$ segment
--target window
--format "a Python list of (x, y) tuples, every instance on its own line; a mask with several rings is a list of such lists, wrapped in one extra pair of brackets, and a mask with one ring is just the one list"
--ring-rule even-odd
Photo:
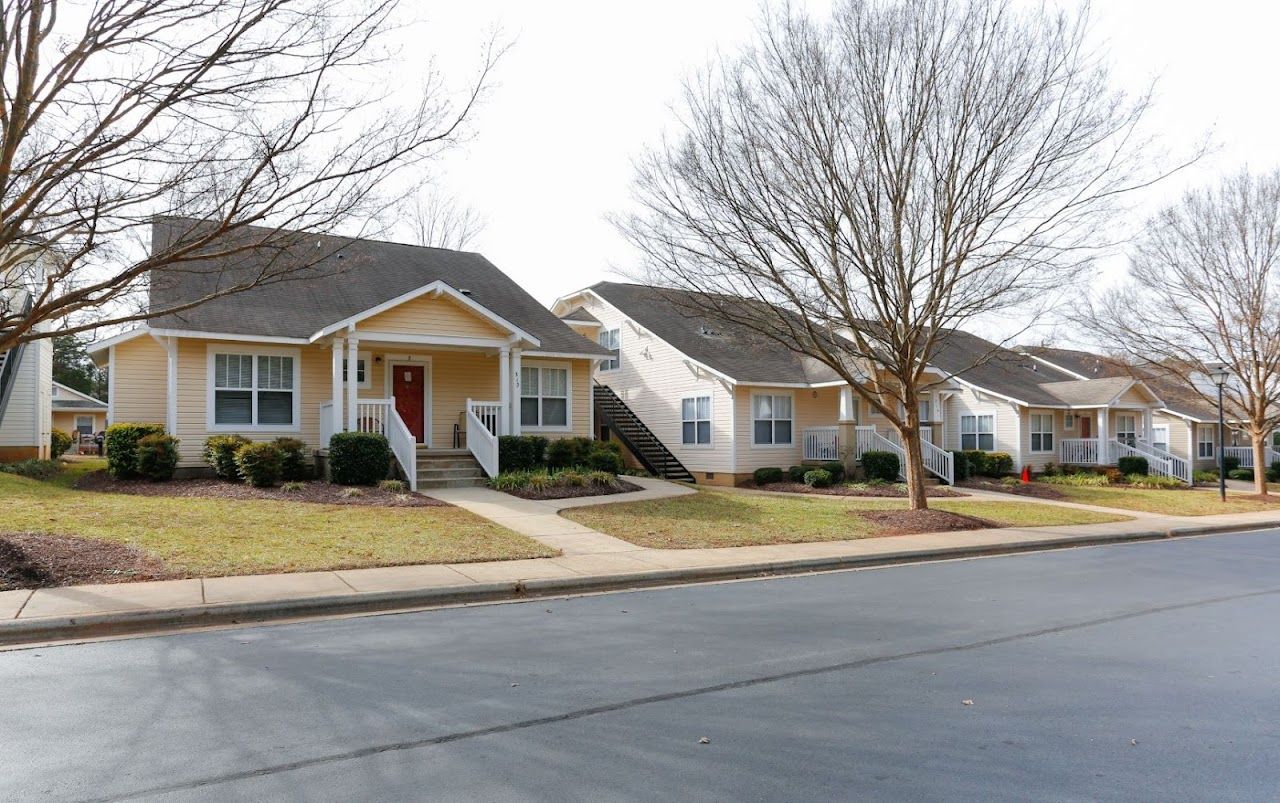
[[(356, 370), (356, 379), (357, 387), (363, 389), (367, 389), (371, 387), (371, 378), (369, 369), (370, 363), (370, 356), (368, 352), (359, 352), (357, 357)], [(343, 383), (348, 382), (348, 360), (344, 356), (343, 361)]]
[(94, 424), (94, 417), (91, 415), (77, 415), (75, 418), (75, 427), (77, 432), (81, 434), (93, 434)]
[(569, 423), (569, 372), (567, 368), (521, 366), (521, 379), (520, 419), (522, 427), (535, 428), (567, 428)]
[(298, 421), (298, 361), (295, 353), (266, 352), (232, 353), (210, 351), (210, 370), (211, 374), (209, 408), (210, 427), (214, 429), (296, 429)]
[(1199, 426), (1197, 429), (1197, 458), (1202, 459), (1211, 459), (1215, 457), (1214, 444), (1215, 440), (1212, 426)]
[(1075, 429), (1076, 417), (1075, 413), (1064, 413), (1064, 430), (1071, 431)]
[(600, 371), (610, 371), (619, 369), (620, 365), (620, 330), (616, 328), (601, 331), (599, 338), (599, 344), (608, 349), (612, 350), (615, 355), (611, 358), (601, 360), (599, 364)]
[(1115, 438), (1122, 443), (1132, 446), (1136, 444), (1137, 436), (1137, 416), (1130, 414), (1116, 414), (1116, 429)]
[(753, 445), (790, 445), (792, 441), (792, 397), (788, 395), (754, 395), (752, 399)]
[(1168, 452), (1169, 446), (1169, 426), (1154, 426), (1152, 430), (1153, 434), (1152, 446), (1157, 449)]
[(1054, 417), (1052, 413), (1032, 413), (1030, 417), (1030, 448), (1033, 453), (1052, 453), (1054, 446), (1053, 421)]
[(682, 443), (686, 445), (707, 445), (711, 443), (711, 396), (701, 396), (681, 399)]
[(920, 399), (918, 409), (919, 421), (924, 422), (932, 422), (933, 420), (930, 399)]
[(994, 438), (994, 415), (961, 415), (961, 450), (969, 450), (994, 451), (995, 447)]
[(1280, 450), (1280, 430), (1272, 432), (1271, 441), (1271, 447), (1276, 450)]

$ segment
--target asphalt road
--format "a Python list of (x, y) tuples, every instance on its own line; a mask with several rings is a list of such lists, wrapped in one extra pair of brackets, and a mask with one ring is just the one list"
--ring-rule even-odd
[(151, 638), (0, 653), (0, 800), (406, 800), (1276, 800), (1280, 790), (1280, 530), (829, 574)]

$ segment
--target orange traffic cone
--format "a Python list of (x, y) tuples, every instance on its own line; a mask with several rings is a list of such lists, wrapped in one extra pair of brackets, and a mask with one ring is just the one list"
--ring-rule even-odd
[(1021, 482), (1031, 482), (1031, 470), (1029, 466), (1023, 466), (1021, 474)]

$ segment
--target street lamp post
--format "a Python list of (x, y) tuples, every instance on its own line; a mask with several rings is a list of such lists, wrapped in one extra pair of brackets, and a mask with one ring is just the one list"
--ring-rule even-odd
[(1218, 460), (1219, 490), (1220, 500), (1225, 503), (1226, 499), (1225, 468), (1225, 427), (1223, 398), (1224, 394), (1224, 386), (1229, 377), (1229, 373), (1225, 365), (1219, 365), (1208, 372), (1209, 379), (1217, 386), (1218, 406), (1218, 435), (1217, 440)]

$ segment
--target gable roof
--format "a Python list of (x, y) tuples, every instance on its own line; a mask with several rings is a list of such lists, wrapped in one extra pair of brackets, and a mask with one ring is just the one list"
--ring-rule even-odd
[(108, 406), (105, 402), (58, 382), (52, 381), (53, 390), (52, 407), (55, 410), (106, 410)]
[(576, 306), (568, 312), (560, 316), (560, 320), (577, 324), (601, 325), (600, 321), (586, 309), (582, 306)]
[(1217, 421), (1217, 410), (1205, 401), (1196, 391), (1179, 378), (1153, 365), (1141, 367), (1128, 364), (1121, 360), (1080, 350), (1037, 346), (1020, 349), (1026, 353), (1080, 375), (1104, 377), (1137, 377), (1163, 402), (1163, 408), (1177, 415), (1197, 421)]
[[(279, 233), (290, 237), (282, 251), (296, 259), (312, 261), (278, 280), (210, 300), (188, 310), (150, 319), (151, 328), (272, 337), (309, 338), (330, 326), (439, 282), (539, 341), (538, 352), (608, 355), (602, 347), (572, 330), (487, 259), (477, 253), (361, 239), (251, 227), (237, 236), (267, 239)], [(177, 268), (152, 271), (150, 294), (152, 310), (194, 301), (268, 271), (281, 254), (279, 249), (261, 248), (234, 259), (192, 261)], [(153, 250), (161, 248), (200, 223), (189, 219), (162, 218), (153, 223)]]
[[(1114, 401), (1132, 387), (1145, 387), (1142, 383), (1131, 377), (1107, 377), (1096, 379), (1079, 379), (1041, 384), (1040, 388), (1045, 392), (1057, 398), (1061, 403), (1073, 406), (1105, 406)], [(1148, 394), (1154, 396), (1148, 389)]]
[(1020, 347), (1018, 350), (1044, 361), (1084, 379), (1091, 379), (1134, 375), (1131, 367), (1122, 361), (1117, 359), (1079, 350), (1042, 346)]
[[(702, 294), (689, 291), (606, 281), (590, 286), (590, 290), (618, 309), (640, 326), (654, 333), (686, 356), (727, 377), (744, 384), (805, 385), (839, 381), (839, 375), (829, 367), (741, 326), (710, 316), (695, 316), (687, 310), (698, 306)], [(744, 304), (759, 303), (742, 298)]]
[(1059, 406), (1065, 403), (1053, 393), (1044, 389), (1044, 384), (1069, 381), (1076, 378), (1054, 367), (1038, 363), (1014, 351), (962, 330), (952, 329), (938, 341), (931, 363), (937, 369), (977, 388), (1033, 406)]

